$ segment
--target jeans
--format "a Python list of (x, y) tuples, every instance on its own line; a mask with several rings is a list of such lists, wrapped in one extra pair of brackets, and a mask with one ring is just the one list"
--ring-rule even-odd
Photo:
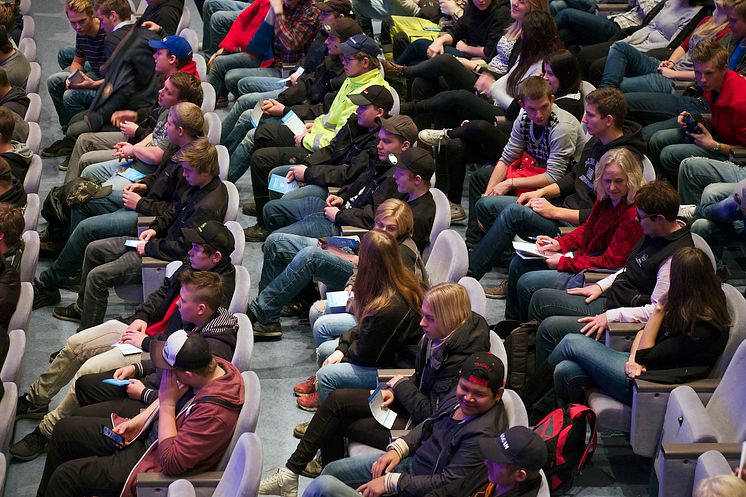
[(642, 123), (654, 123), (677, 117), (683, 110), (695, 114), (708, 113), (709, 109), (704, 99), (697, 97), (693, 97), (674, 94), (667, 94), (647, 92), (639, 92), (631, 93), (625, 92), (625, 99), (628, 103), (629, 115), (635, 120)]
[[(283, 90), (278, 89), (264, 92), (258, 92), (243, 94), (238, 98), (223, 120), (222, 125), (221, 144), (225, 146), (229, 151), (234, 152), (253, 126), (250, 120), (250, 113), (259, 101), (277, 97)], [(265, 115), (263, 119), (269, 119)], [(251, 78), (254, 79), (264, 79), (262, 78)]]
[[(61, 252), (54, 261), (50, 267), (40, 274), (39, 278), (46, 286), (59, 288), (63, 285), (66, 279), (72, 276), (81, 269), (86, 248), (92, 242), (116, 236), (137, 236), (137, 222), (138, 212), (123, 208), (109, 213), (82, 219), (72, 231), (70, 236)], [(79, 206), (75, 206), (72, 212), (77, 212)]]
[[(123, 165), (118, 159), (115, 159), (87, 166), (81, 173), (82, 176), (90, 176), (102, 181), (102, 186), (112, 186), (112, 191), (106, 198), (121, 208), (124, 207), (122, 195), (125, 187), (133, 182), (115, 173)], [(154, 172), (158, 167), (137, 161), (136, 168), (138, 171), (147, 175)]]
[(570, 224), (543, 217), (523, 205), (516, 203), (517, 198), (512, 196), (486, 196), (479, 199), (476, 203), (475, 207), (477, 219), (487, 231), (479, 243), (469, 255), (469, 275), (480, 280), (502, 257), (505, 251), (511, 247), (514, 236), (518, 235), (523, 238), (542, 234), (553, 236), (557, 234), (558, 228)]
[(344, 333), (357, 324), (357, 321), (353, 315), (345, 312), (344, 313), (326, 314), (319, 317), (313, 324), (313, 333), (315, 345), (318, 347), (323, 343), (337, 339)]
[(226, 81), (226, 77), (229, 71), (233, 69), (248, 68), (255, 68), (259, 66), (260, 61), (253, 55), (243, 52), (238, 53), (224, 54), (216, 58), (208, 75), (208, 82), (213, 86), (218, 97), (227, 95)]
[(571, 403), (582, 403), (585, 397), (583, 387), (590, 386), (598, 386), (602, 391), (618, 401), (631, 407), (632, 401), (632, 383), (625, 374), (625, 364), (629, 358), (629, 353), (613, 350), (602, 343), (580, 334), (570, 334), (565, 336), (549, 357), (549, 362), (554, 368), (554, 381), (556, 394), (564, 404)]
[(702, 157), (712, 159), (724, 160), (728, 158), (721, 153), (704, 149), (694, 144), (689, 144), (683, 143), (683, 131), (680, 129), (669, 129), (660, 131), (654, 134), (648, 145), (650, 155), (649, 157), (654, 166), (660, 168), (664, 174), (672, 184), (676, 185), (678, 180), (679, 168), (683, 160), (690, 157)]
[(696, 220), (691, 227), (692, 232), (698, 234), (704, 238), (712, 249), (716, 258), (721, 261), (723, 248), (722, 243), (723, 235), (739, 235), (743, 238), (744, 232), (744, 215), (735, 202), (733, 197), (734, 183), (712, 183), (704, 189), (701, 198), (701, 204), (698, 208), (698, 215), (702, 217)]
[[(318, 496), (351, 497), (360, 497), (355, 489), (372, 479), (371, 470), (373, 463), (378, 459), (379, 454), (365, 456), (351, 457), (332, 462), (324, 468), (320, 476), (316, 478), (304, 493), (304, 497)], [(396, 473), (412, 474), (412, 457), (410, 456), (399, 463), (392, 471)]]
[[(237, 97), (242, 94), (251, 93), (258, 91), (281, 89), (286, 89), (285, 82), (278, 82), (281, 77), (281, 70), (273, 68), (249, 67), (240, 67), (242, 68), (232, 69), (226, 74), (225, 79), (227, 90)], [(261, 90), (256, 90), (256, 88), (261, 88)], [(247, 80), (242, 84), (243, 80)]]
[(420, 9), (417, 3), (412, 0), (353, 0), (352, 5), (352, 9), (356, 19), (364, 30), (369, 36), (373, 35), (371, 19), (383, 19), (393, 15), (408, 16), (415, 16), (419, 13)]
[[(268, 193), (270, 199), (275, 200), (279, 200), (281, 199), (286, 201), (308, 197), (317, 197), (325, 200), (328, 196), (328, 188), (311, 184), (307, 184), (297, 189), (284, 194), (269, 190)], [(277, 166), (268, 173), (268, 182), (272, 175), (286, 176), (290, 169), (291, 165)]]
[[(321, 214), (321, 219), (316, 220), (321, 224), (329, 221), (323, 216), (323, 212), (325, 205), (325, 201), (317, 197), (306, 197), (304, 198), (294, 199), (287, 201), (283, 199), (275, 200), (269, 202), (265, 205), (264, 212), (264, 218), (266, 226), (270, 231), (274, 231), (280, 228), (286, 227), (303, 220), (307, 217), (316, 214)], [(316, 235), (312, 233), (306, 236), (314, 236), (317, 238), (325, 235)]]
[[(317, 380), (317, 386), (319, 394), (319, 403), (323, 403), (326, 398), (333, 390), (341, 388), (370, 389), (376, 388), (378, 381), (378, 375), (377, 368), (361, 366), (346, 362), (338, 363), (320, 367), (316, 374)], [(319, 365), (334, 352), (338, 344), (338, 340), (331, 340), (318, 345), (317, 352)]]
[[(61, 126), (65, 130), (73, 116), (88, 109), (96, 94), (96, 90), (90, 89), (66, 89), (66, 81), (70, 74), (68, 71), (52, 73), (47, 80), (48, 91), (58, 115)], [(98, 80), (102, 78), (90, 69), (86, 73), (92, 80)]]
[(238, 16), (250, 3), (241, 1), (231, 0), (206, 0), (202, 7), (203, 33), (203, 48), (205, 55), (209, 58), (218, 48), (218, 46), (230, 29), (232, 24)]
[(260, 323), (279, 322), (280, 314), (283, 306), (288, 303), (306, 287), (309, 283), (315, 279), (324, 283), (333, 288), (342, 288), (354, 270), (354, 265), (346, 260), (315, 246), (303, 247), (282, 272), (261, 290), (258, 296), (250, 302), (249, 307)]
[(509, 266), (508, 277), (508, 290), (505, 308), (505, 318), (524, 322), (528, 320), (528, 309), (531, 298), (536, 290), (543, 288), (553, 288), (560, 289), (566, 286), (572, 274), (549, 269), (543, 260), (525, 260), (518, 255), (514, 255)]
[(554, 17), (561, 11), (570, 8), (592, 13), (596, 10), (597, 3), (592, 0), (552, 0), (549, 2), (550, 12)]
[(709, 185), (715, 183), (736, 183), (746, 178), (746, 167), (742, 167), (729, 161), (715, 160), (697, 157), (684, 159), (681, 163), (678, 179), (678, 188), (681, 205), (690, 204), (700, 205), (703, 190)]
[(303, 248), (317, 246), (318, 240), (314, 238), (276, 232), (269, 235), (262, 247), (263, 253), (263, 262), (261, 275), (259, 283), (259, 293), (261, 294), (266, 287), (279, 276), (286, 267)]
[(640, 92), (671, 93), (673, 81), (658, 74), (657, 70), (660, 64), (659, 60), (644, 54), (628, 43), (618, 41), (611, 46), (606, 62), (603, 77), (599, 86), (619, 88), (623, 93), (634, 92)]
[(566, 46), (585, 45), (590, 45), (607, 41), (620, 31), (619, 26), (613, 21), (586, 11), (571, 8), (560, 11), (555, 18), (560, 37)]
[[(433, 41), (426, 39), (420, 39), (414, 41), (410, 44), (396, 61), (397, 64), (409, 66), (428, 60), (427, 49)], [(469, 56), (452, 46), (444, 46), (444, 53), (452, 55), (455, 57), (469, 57)]]

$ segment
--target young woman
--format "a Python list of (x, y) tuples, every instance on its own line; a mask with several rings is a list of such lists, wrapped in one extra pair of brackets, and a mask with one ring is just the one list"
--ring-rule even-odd
[(315, 410), (331, 391), (337, 388), (374, 388), (377, 384), (377, 369), (383, 367), (411, 367), (414, 363), (414, 351), (421, 335), (418, 324), (420, 319), (419, 310), (422, 299), (422, 288), (412, 272), (405, 269), (400, 255), (399, 242), (386, 231), (372, 230), (365, 235), (361, 241), (357, 273), (354, 286), (353, 314), (357, 323), (337, 339), (324, 342), (317, 349), (319, 368), (316, 376), (317, 392), (299, 397), (298, 406), (308, 410)]
[[(465, 289), (458, 284), (442, 283), (431, 288), (424, 297), (420, 325), (424, 335), (418, 346), (414, 376), (407, 378), (399, 376), (392, 378), (383, 390), (384, 404), (400, 414), (392, 428), (401, 429), (408, 425), (416, 425), (434, 412), (441, 401), (455, 386), (462, 363), (471, 354), (489, 350), (489, 330), (484, 318), (472, 312), (470, 302)], [(320, 448), (324, 464), (344, 457), (344, 437), (385, 450), (390, 440), (390, 431), (378, 423), (371, 415), (368, 403), (369, 389), (337, 389), (327, 397), (309, 423), (300, 424), (294, 432), (303, 435), (297, 448), (284, 466), (272, 476), (264, 479), (260, 485), (259, 494), (276, 494), (279, 484), (285, 488), (296, 485), (300, 474)]]
[[(587, 220), (571, 233), (555, 239), (547, 236), (537, 236), (537, 249), (549, 257), (544, 260), (524, 259), (514, 254), (509, 267), (508, 290), (506, 305), (506, 319), (528, 321), (528, 305), (534, 292), (540, 288), (565, 288), (572, 282), (575, 275), (586, 269), (616, 269), (622, 267), (643, 233), (636, 217), (635, 196), (644, 183), (641, 161), (626, 148), (616, 148), (604, 153), (596, 167), (594, 182), (597, 199)], [(568, 252), (574, 252), (572, 257), (562, 255)]]
[(728, 338), (729, 317), (725, 297), (710, 260), (705, 253), (694, 247), (680, 248), (672, 257), (669, 290), (665, 304), (657, 307), (647, 324), (638, 333), (629, 353), (612, 350), (603, 343), (581, 334), (566, 335), (548, 358), (549, 365), (554, 367), (554, 382), (557, 395), (563, 403), (583, 402), (583, 386), (596, 386), (615, 399), (628, 405), (632, 403), (632, 384), (629, 380), (653, 371), (677, 369), (690, 379), (706, 376), (726, 346)]

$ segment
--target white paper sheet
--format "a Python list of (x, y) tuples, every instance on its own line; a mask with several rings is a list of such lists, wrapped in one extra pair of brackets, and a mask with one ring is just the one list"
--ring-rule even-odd
[(383, 400), (382, 387), (386, 384), (380, 384), (369, 398), (369, 406), (372, 414), (376, 421), (387, 429), (391, 429), (397, 416), (397, 413), (390, 409), (381, 406)]

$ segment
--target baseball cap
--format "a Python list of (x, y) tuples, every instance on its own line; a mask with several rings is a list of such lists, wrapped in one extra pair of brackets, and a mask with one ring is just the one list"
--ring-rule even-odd
[(192, 59), (193, 52), (190, 44), (185, 38), (175, 35), (170, 35), (158, 40), (153, 40), (148, 42), (150, 47), (158, 49), (165, 49), (182, 61), (187, 61)]
[(150, 357), (155, 367), (162, 369), (174, 369), (186, 371), (192, 371), (207, 366), (212, 361), (212, 356), (208, 342), (198, 333), (188, 333), (184, 330), (178, 330), (169, 336), (167, 340), (152, 340), (150, 344)]
[(389, 161), (393, 166), (406, 169), (426, 180), (430, 180), (435, 171), (435, 165), (433, 157), (427, 150), (421, 148), (411, 147), (399, 154), (389, 154)]
[(207, 244), (221, 253), (224, 257), (228, 257), (235, 249), (234, 237), (228, 228), (218, 221), (211, 220), (211, 221), (204, 222), (193, 228), (182, 228), (182, 234), (185, 240), (192, 243), (203, 244)]
[(478, 440), (482, 455), (486, 460), (506, 464), (513, 464), (523, 469), (538, 470), (547, 464), (548, 452), (546, 444), (539, 435), (532, 430), (524, 426), (513, 426), (497, 437), (488, 437)]
[(358, 34), (351, 37), (345, 42), (338, 45), (339, 50), (344, 54), (349, 55), (362, 52), (375, 57), (380, 54), (380, 49), (377, 43), (370, 37), (364, 34)]
[(413, 121), (409, 116), (399, 114), (386, 119), (387, 118), (379, 118), (379, 122), (382, 128), (388, 132), (399, 136), (413, 144), (418, 138), (418, 130), (415, 123)]
[(324, 0), (322, 1), (317, 1), (316, 6), (321, 12), (336, 13), (346, 15), (350, 14), (352, 7), (350, 0)]
[(348, 95), (349, 100), (356, 105), (361, 106), (372, 104), (389, 112), (393, 106), (394, 102), (391, 92), (383, 86), (379, 85), (372, 85), (355, 94)]
[(358, 22), (353, 19), (346, 17), (342, 17), (332, 20), (326, 27), (327, 31), (342, 42), (345, 42), (355, 35), (363, 34), (363, 31)]
[(480, 385), (489, 387), (492, 392), (496, 392), (504, 385), (504, 366), (501, 360), (494, 355), (488, 352), (483, 352), (474, 354), (467, 358), (463, 364), (461, 370), (460, 377), (469, 381)]

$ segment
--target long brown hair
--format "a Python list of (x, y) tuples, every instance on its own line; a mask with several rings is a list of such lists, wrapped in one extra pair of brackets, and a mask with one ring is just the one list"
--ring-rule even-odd
[(373, 315), (390, 304), (396, 294), (400, 295), (410, 307), (419, 312), (423, 297), (423, 292), (413, 273), (405, 268), (400, 257), (399, 245), (394, 237), (383, 231), (371, 230), (362, 238), (360, 248), (358, 270), (354, 288), (355, 294), (355, 316), (360, 324), (365, 318)]
[(555, 21), (549, 13), (542, 11), (532, 11), (526, 13), (522, 21), (522, 34), (518, 43), (519, 55), (517, 63), (508, 76), (507, 83), (508, 94), (514, 98), (517, 94), (517, 88), (529, 69), (534, 63), (544, 60), (548, 55), (564, 47), (560, 39)]
[(695, 247), (683, 247), (675, 252), (672, 257), (670, 275), (670, 285), (665, 304), (664, 326), (670, 331), (684, 335), (689, 336), (699, 321), (708, 321), (716, 326), (725, 329), (730, 325), (730, 319), (724, 293), (721, 288), (721, 284), (713, 268), (712, 262), (703, 251)]

